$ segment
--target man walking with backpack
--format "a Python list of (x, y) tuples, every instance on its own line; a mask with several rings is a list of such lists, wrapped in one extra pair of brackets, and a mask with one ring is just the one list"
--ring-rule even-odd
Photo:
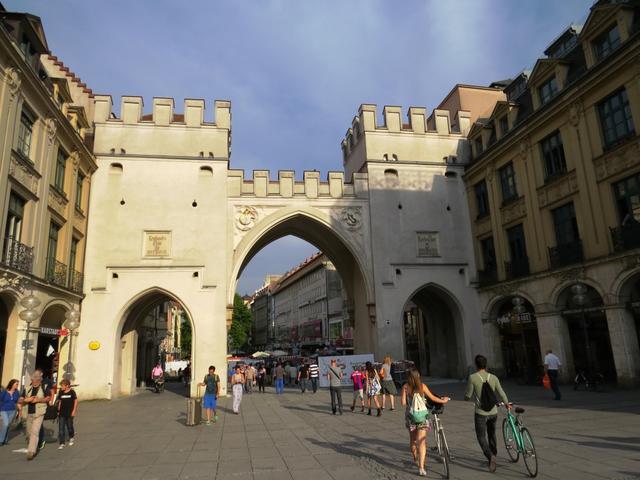
[(476, 435), (480, 446), (488, 462), (488, 468), (490, 472), (495, 472), (496, 468), (497, 443), (496, 436), (497, 406), (498, 400), (496, 396), (496, 391), (503, 403), (509, 408), (508, 398), (503, 390), (497, 377), (487, 372), (487, 359), (482, 355), (476, 355), (475, 360), (477, 372), (469, 376), (468, 384), (465, 395), (465, 400), (475, 400), (475, 414), (474, 418)]
[(51, 392), (48, 386), (42, 383), (43, 375), (40, 370), (35, 370), (31, 377), (31, 384), (23, 390), (21, 397), (21, 404), (27, 406), (27, 423), (26, 432), (28, 437), (27, 460), (32, 460), (35, 456), (38, 450), (40, 433), (47, 408), (47, 405), (51, 398)]

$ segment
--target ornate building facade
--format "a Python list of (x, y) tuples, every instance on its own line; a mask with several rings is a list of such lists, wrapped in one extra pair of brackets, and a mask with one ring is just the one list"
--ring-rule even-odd
[(535, 381), (545, 351), (550, 348), (562, 359), (564, 380), (568, 380), (576, 369), (602, 373), (609, 380), (624, 385), (636, 385), (640, 376), (639, 322), (640, 316), (640, 195), (640, 9), (637, 2), (600, 2), (593, 6), (584, 26), (571, 26), (552, 42), (531, 71), (525, 71), (503, 85), (505, 98), (495, 103), (491, 113), (473, 124), (468, 135), (473, 157), (465, 172), (476, 258), (479, 266), (479, 293), (484, 335), (495, 366), (509, 375)]
[[(50, 55), (40, 19), (32, 15), (7, 12), (0, 6), (0, 217), (2, 235), (0, 239), (0, 376), (3, 385), (11, 378), (22, 378), (23, 373), (40, 367), (53, 382), (63, 375), (74, 377), (74, 370), (69, 349), (72, 332), (64, 329), (65, 313), (74, 308), (78, 309), (82, 298), (84, 258), (91, 175), (97, 169), (91, 150), (93, 131), (92, 118), (94, 94), (60, 60)], [(19, 320), (20, 299), (31, 293), (39, 300), (37, 319), (29, 324)]]

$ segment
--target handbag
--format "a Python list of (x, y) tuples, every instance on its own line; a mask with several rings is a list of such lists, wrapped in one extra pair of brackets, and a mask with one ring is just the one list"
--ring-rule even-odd
[(548, 390), (551, 389), (551, 381), (549, 376), (546, 372), (542, 378), (542, 382), (543, 388)]
[(370, 394), (373, 395), (377, 395), (379, 394), (381, 390), (381, 386), (377, 372), (375, 376), (372, 380), (371, 378), (370, 390)]
[(428, 418), (429, 414), (429, 410), (428, 410), (422, 394), (414, 393), (413, 395), (411, 407), (409, 411), (409, 416), (411, 423), (418, 425), (426, 422)]

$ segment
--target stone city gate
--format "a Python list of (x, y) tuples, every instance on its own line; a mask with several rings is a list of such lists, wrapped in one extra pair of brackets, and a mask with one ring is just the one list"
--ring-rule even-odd
[[(226, 367), (227, 328), (238, 277), (251, 258), (268, 243), (287, 235), (296, 235), (321, 249), (336, 266), (355, 309), (354, 351), (375, 353), (377, 359), (388, 353), (399, 359), (408, 357), (409, 335), (420, 334), (414, 349), (426, 365), (450, 365), (433, 371), (461, 377), (466, 370), (472, 349), (480, 347), (476, 297), (468, 273), (475, 270), (468, 232), (468, 222), (461, 164), (456, 159), (466, 156), (465, 133), (451, 128), (449, 112), (435, 111), (434, 128), (429, 129), (425, 109), (411, 109), (409, 126), (400, 127), (398, 107), (384, 107), (385, 126), (375, 125), (375, 106), (362, 106), (344, 142), (345, 172), (330, 172), (324, 182), (317, 171), (305, 172), (299, 181), (293, 171), (280, 171), (274, 180), (266, 170), (257, 170), (246, 180), (243, 171), (230, 168), (231, 117), (229, 101), (215, 101), (215, 122), (205, 119), (204, 100), (185, 100), (184, 113), (176, 115), (172, 98), (154, 98), (152, 114), (145, 116), (141, 97), (123, 97), (119, 117), (114, 116), (110, 96), (95, 96), (95, 156), (99, 168), (92, 178), (82, 318), (76, 355), (78, 392), (83, 398), (111, 398), (132, 393), (141, 384), (137, 366), (146, 341), (140, 323), (148, 311), (164, 299), (178, 305), (192, 324), (192, 379), (202, 379), (209, 365), (215, 365), (222, 374)], [(379, 136), (390, 136), (390, 153), (380, 151)]]

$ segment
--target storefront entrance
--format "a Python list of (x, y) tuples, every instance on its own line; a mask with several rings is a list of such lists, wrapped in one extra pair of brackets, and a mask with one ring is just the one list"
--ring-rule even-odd
[(43, 370), (44, 378), (53, 386), (57, 385), (60, 367), (60, 352), (62, 344), (65, 340), (62, 336), (66, 332), (62, 329), (65, 318), (64, 316), (66, 311), (62, 306), (52, 306), (44, 311), (37, 331), (35, 368)]
[(497, 311), (496, 321), (499, 331), (503, 360), (507, 377), (514, 379), (523, 384), (539, 384), (543, 369), (538, 334), (537, 323), (533, 306), (528, 301), (524, 300), (522, 304), (525, 310), (521, 313), (514, 312), (513, 297), (509, 297), (500, 304)]

